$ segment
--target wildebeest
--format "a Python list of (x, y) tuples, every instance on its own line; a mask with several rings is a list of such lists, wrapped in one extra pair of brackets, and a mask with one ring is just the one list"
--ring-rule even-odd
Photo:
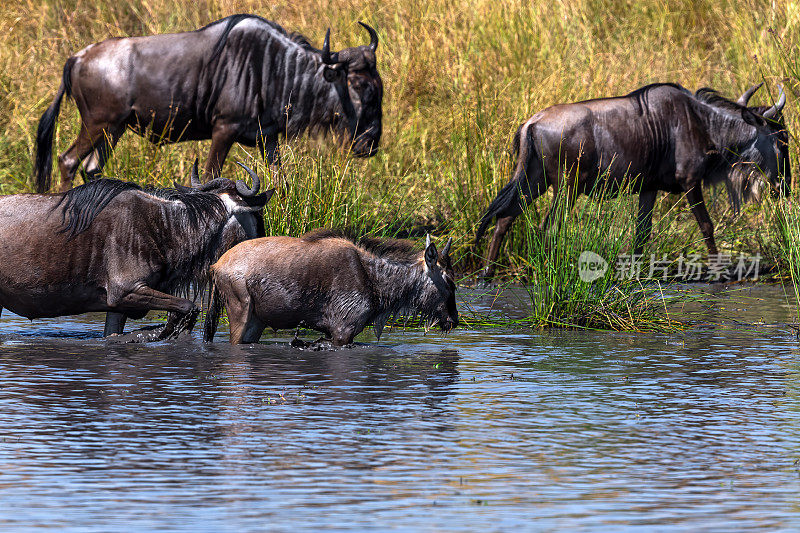
[(605, 98), (552, 106), (538, 113), (520, 126), (513, 139), (516, 164), (512, 178), (492, 202), (480, 221), (475, 240), (476, 246), (493, 218), (498, 220), (488, 251), (483, 276), (491, 279), (502, 240), (516, 217), (522, 212), (522, 201), (528, 203), (545, 192), (552, 185), (555, 193), (552, 207), (542, 226), (543, 231), (549, 227), (561, 196), (571, 204), (578, 195), (600, 190), (616, 193), (627, 184), (640, 194), (634, 253), (640, 253), (651, 232), (653, 209), (658, 191), (685, 194), (702, 233), (710, 255), (717, 254), (712, 224), (703, 199), (702, 186), (725, 181), (734, 210), (738, 210), (741, 200), (758, 199), (766, 185), (782, 195), (788, 193), (790, 176), (787, 133), (780, 114), (787, 100), (782, 89), (779, 101), (770, 107), (746, 107), (748, 100), (760, 85), (751, 87), (734, 103), (710, 89), (701, 89), (694, 94), (676, 84), (651, 84), (622, 97)]
[[(195, 164), (192, 181), (195, 188), (179, 186), (175, 189), (144, 190), (136, 184), (105, 178), (93, 181), (58, 195), (23, 194), (0, 197), (0, 306), (28, 318), (52, 317), (104, 310), (119, 318), (125, 316), (142, 317), (150, 310), (170, 311), (170, 318), (159, 337), (166, 338), (192, 326), (199, 310), (192, 301), (171, 294), (187, 291), (190, 284), (207, 278), (209, 267), (228, 249), (244, 239), (264, 235), (262, 210), (274, 191), (258, 194), (260, 182), (254, 171), (247, 169), (254, 182), (248, 188), (243, 181), (220, 178), (200, 185)], [(112, 321), (113, 325), (121, 327), (123, 320)]]
[(280, 134), (293, 138), (310, 129), (312, 133), (336, 132), (356, 156), (372, 156), (377, 152), (382, 130), (382, 82), (376, 67), (377, 31), (360, 22), (370, 35), (370, 44), (331, 52), (329, 29), (322, 50), (315, 49), (303, 35), (288, 32), (277, 24), (253, 15), (233, 15), (191, 32), (110, 39), (86, 47), (66, 60), (58, 93), (39, 121), (35, 173), (37, 192), (44, 192), (50, 185), (53, 133), (63, 96), (72, 96), (81, 115), (81, 128), (77, 139), (59, 158), (62, 192), (69, 188), (81, 163), (92, 154), (86, 165), (88, 179), (98, 177), (117, 142), (127, 127), (157, 143), (211, 139), (211, 146), (205, 166), (204, 181), (218, 175), (229, 150), (234, 142), (258, 147), (272, 164)]
[(389, 316), (400, 313), (416, 313), (431, 325), (435, 322), (446, 332), (458, 325), (454, 276), (449, 254), (451, 239), (440, 253), (428, 237), (424, 251), (417, 251), (409, 241), (346, 237), (344, 233), (330, 230), (319, 230), (300, 237), (270, 237), (243, 242), (225, 253), (210, 270), (214, 290), (205, 325), (204, 339), (212, 342), (223, 302), (227, 308), (231, 344), (256, 342), (267, 325), (275, 330), (304, 326), (321, 332), (336, 346), (346, 345), (371, 322), (378, 338)]

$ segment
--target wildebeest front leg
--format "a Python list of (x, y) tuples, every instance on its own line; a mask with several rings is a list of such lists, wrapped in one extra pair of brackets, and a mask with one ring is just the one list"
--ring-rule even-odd
[(651, 236), (652, 228), (652, 215), (657, 195), (657, 191), (641, 191), (639, 197), (639, 201), (634, 248), (634, 254), (639, 255), (643, 254), (644, 246)]
[(718, 253), (714, 240), (713, 229), (713, 225), (703, 199), (701, 184), (698, 182), (689, 189), (686, 194), (687, 200), (696, 219), (707, 246), (709, 255), (717, 255)]
[(225, 125), (215, 127), (212, 133), (212, 140), (207, 161), (205, 167), (203, 179), (205, 181), (219, 177), (221, 173), (222, 166), (236, 138), (236, 133), (232, 127)]
[(103, 336), (107, 337), (113, 334), (122, 334), (127, 319), (126, 315), (122, 313), (108, 312), (106, 316), (104, 331)]
[(137, 311), (158, 310), (167, 311), (171, 313), (167, 323), (157, 337), (158, 340), (176, 336), (184, 330), (191, 331), (198, 314), (199, 310), (192, 301), (164, 293), (145, 286), (141, 286), (131, 291), (114, 303), (114, 307), (120, 311)]

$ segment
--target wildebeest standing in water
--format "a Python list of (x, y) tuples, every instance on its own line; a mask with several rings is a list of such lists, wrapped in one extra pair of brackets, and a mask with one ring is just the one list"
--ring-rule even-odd
[(270, 237), (245, 242), (227, 251), (210, 270), (214, 291), (206, 320), (204, 338), (209, 341), (213, 340), (223, 301), (227, 309), (232, 344), (257, 342), (265, 328), (284, 329), (302, 326), (320, 331), (336, 346), (348, 345), (371, 322), (378, 338), (388, 318), (397, 312), (418, 314), (431, 325), (435, 322), (446, 332), (458, 325), (458, 313), (456, 308), (454, 275), (449, 255), (451, 239), (440, 254), (428, 236), (425, 251), (419, 252), (407, 241), (369, 239), (351, 239), (336, 231), (318, 230), (300, 238)]
[(170, 337), (193, 326), (198, 310), (193, 302), (171, 294), (187, 290), (191, 284), (206, 279), (209, 266), (225, 251), (244, 239), (264, 235), (263, 210), (273, 191), (257, 194), (261, 183), (255, 173), (247, 169), (253, 179), (252, 187), (220, 177), (203, 185), (198, 182), (196, 163), (191, 188), (144, 190), (135, 184), (111, 179), (100, 179), (57, 195), (22, 194), (0, 197), (0, 248), (0, 306), (28, 318), (52, 317), (104, 310), (118, 316), (142, 317), (150, 310), (170, 311), (170, 318), (158, 338)]
[(657, 192), (685, 193), (711, 255), (717, 254), (712, 224), (703, 199), (702, 186), (724, 182), (735, 211), (742, 200), (759, 199), (763, 188), (769, 186), (775, 193), (788, 194), (790, 177), (787, 133), (780, 114), (787, 100), (781, 88), (780, 100), (771, 107), (746, 107), (749, 99), (760, 85), (751, 87), (734, 103), (710, 89), (701, 89), (694, 94), (676, 84), (652, 84), (621, 97), (605, 98), (552, 106), (538, 113), (519, 127), (513, 141), (516, 163), (513, 177), (493, 201), (481, 219), (475, 241), (477, 245), (492, 219), (497, 218), (496, 227), (488, 249), (483, 276), (491, 279), (502, 241), (514, 220), (522, 211), (522, 201), (528, 203), (553, 186), (555, 200), (542, 226), (544, 232), (549, 227), (561, 196), (572, 205), (577, 195), (600, 190), (616, 193), (629, 182), (639, 194), (639, 210), (637, 218), (635, 253), (641, 253), (651, 232), (653, 211)]
[(307, 130), (322, 134), (334, 131), (356, 156), (372, 156), (377, 152), (382, 130), (382, 82), (376, 67), (377, 32), (361, 22), (370, 35), (370, 44), (331, 52), (328, 30), (322, 50), (312, 47), (304, 36), (288, 32), (277, 24), (253, 15), (233, 15), (192, 32), (110, 39), (88, 46), (65, 61), (62, 82), (52, 103), (39, 120), (35, 174), (37, 192), (45, 192), (50, 186), (53, 134), (63, 95), (74, 98), (81, 117), (81, 128), (77, 139), (59, 158), (62, 192), (68, 189), (78, 168), (87, 156), (86, 172), (91, 180), (99, 175), (119, 138), (127, 127), (157, 143), (211, 139), (211, 146), (205, 166), (204, 181), (218, 176), (230, 148), (236, 142), (249, 146), (257, 146), (272, 164), (280, 134), (292, 139)]

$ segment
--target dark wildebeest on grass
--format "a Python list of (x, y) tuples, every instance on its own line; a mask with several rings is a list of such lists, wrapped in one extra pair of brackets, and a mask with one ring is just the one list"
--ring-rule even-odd
[(300, 238), (284, 237), (269, 237), (245, 242), (226, 252), (210, 270), (214, 290), (205, 325), (204, 340), (212, 342), (223, 302), (227, 309), (232, 344), (257, 342), (265, 328), (282, 329), (304, 326), (321, 332), (336, 346), (351, 344), (355, 336), (371, 322), (378, 337), (390, 316), (401, 313), (419, 314), (430, 326), (435, 322), (446, 332), (458, 325), (458, 313), (456, 308), (454, 275), (449, 255), (451, 239), (440, 254), (428, 236), (425, 251), (417, 251), (409, 241), (348, 238), (341, 232), (319, 229)]
[(81, 128), (77, 139), (59, 158), (62, 192), (68, 189), (81, 163), (92, 154), (85, 167), (90, 180), (99, 176), (116, 143), (127, 127), (157, 143), (211, 139), (211, 146), (205, 166), (204, 181), (217, 176), (234, 142), (258, 147), (272, 164), (280, 134), (292, 139), (307, 130), (322, 134), (334, 131), (356, 156), (370, 157), (377, 152), (382, 130), (382, 82), (376, 67), (377, 32), (361, 22), (371, 37), (370, 44), (331, 52), (328, 31), (322, 50), (314, 49), (302, 35), (287, 32), (277, 24), (253, 15), (233, 15), (192, 32), (110, 39), (89, 46), (66, 60), (62, 81), (53, 102), (41, 117), (37, 134), (35, 174), (37, 192), (45, 192), (50, 186), (53, 134), (63, 95), (74, 98), (81, 117)]
[(52, 317), (104, 310), (117, 318), (116, 324), (121, 330), (124, 316), (141, 317), (151, 310), (169, 311), (170, 318), (158, 338), (167, 338), (193, 326), (198, 310), (192, 301), (171, 294), (186, 292), (192, 283), (201, 282), (207, 277), (209, 267), (227, 250), (242, 240), (264, 235), (263, 210), (273, 191), (258, 194), (260, 182), (255, 173), (247, 169), (253, 179), (252, 186), (222, 178), (200, 185), (195, 164), (191, 188), (144, 190), (136, 184), (102, 178), (57, 195), (22, 194), (0, 197), (0, 306), (28, 318)]
[(476, 235), (476, 247), (492, 219), (498, 219), (488, 251), (483, 276), (491, 279), (502, 240), (515, 219), (522, 211), (522, 202), (528, 203), (554, 186), (554, 202), (542, 226), (544, 232), (552, 224), (558, 198), (564, 197), (570, 206), (577, 196), (600, 190), (615, 193), (628, 184), (639, 194), (635, 252), (640, 254), (651, 232), (653, 209), (658, 191), (685, 194), (705, 240), (710, 255), (717, 255), (712, 223), (704, 203), (702, 186), (725, 181), (734, 209), (738, 210), (741, 200), (759, 199), (763, 188), (769, 187), (778, 194), (788, 194), (790, 177), (787, 133), (780, 114), (787, 100), (781, 88), (780, 100), (771, 107), (745, 107), (758, 86), (752, 87), (736, 102), (725, 99), (713, 90), (701, 89), (694, 94), (675, 84), (652, 84), (621, 97), (605, 98), (552, 106), (538, 113), (519, 127), (513, 141), (516, 163), (513, 177), (493, 201), (481, 219)]

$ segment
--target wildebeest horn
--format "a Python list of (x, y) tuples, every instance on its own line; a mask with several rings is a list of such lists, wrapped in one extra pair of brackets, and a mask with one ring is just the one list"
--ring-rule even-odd
[(752, 86), (748, 89), (741, 95), (737, 101), (738, 105), (747, 106), (748, 102), (753, 95), (763, 84), (763, 82), (757, 84)]
[(199, 160), (196, 158), (193, 165), (191, 173), (190, 181), (192, 188), (196, 189), (200, 189), (202, 187), (202, 183), (199, 178), (198, 167)]
[(373, 28), (359, 20), (359, 24), (368, 31), (371, 41), (369, 47), (374, 52), (377, 48), (379, 40), (377, 33)]
[(338, 63), (338, 51), (331, 54), (330, 49), (330, 28), (328, 28), (324, 41), (322, 51), (322, 59), (323, 63), (330, 65)]
[(230, 180), (221, 177), (217, 178), (211, 180), (200, 186), (198, 190), (202, 191), (206, 191), (224, 187), (230, 184)]
[(260, 187), (260, 180), (257, 174), (250, 168), (240, 161), (235, 162), (244, 169), (252, 178), (252, 187), (248, 187), (243, 180), (236, 180), (236, 189), (240, 196), (245, 197), (255, 196), (257, 194)]
[(784, 91), (782, 86), (779, 86), (780, 94), (778, 102), (767, 110), (763, 115), (766, 119), (772, 119), (782, 112), (782, 110), (786, 103), (786, 95)]
[(441, 252), (441, 255), (448, 258), (452, 243), (452, 237), (450, 237), (447, 242), (445, 246)]

